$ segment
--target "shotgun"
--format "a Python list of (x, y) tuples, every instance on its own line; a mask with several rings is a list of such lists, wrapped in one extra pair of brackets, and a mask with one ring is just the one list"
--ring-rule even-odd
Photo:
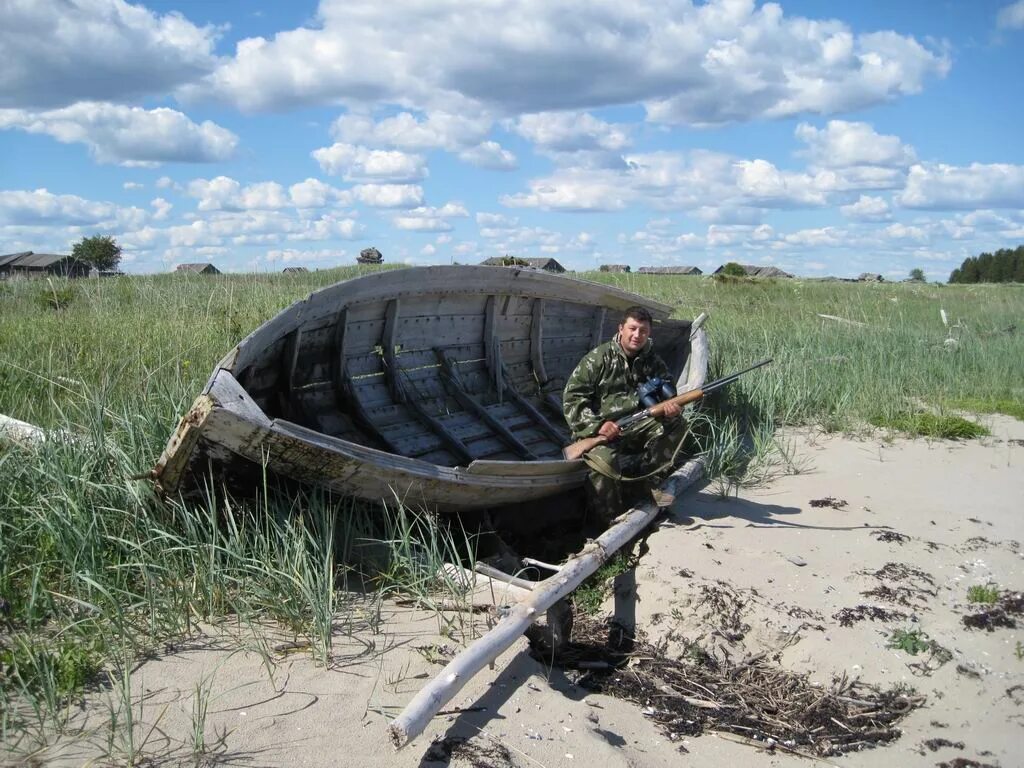
[[(695, 401), (716, 390), (734, 381), (744, 374), (770, 363), (773, 359), (769, 358), (756, 363), (750, 367), (717, 380), (701, 388), (692, 390), (668, 399), (652, 407), (643, 409), (620, 419), (615, 422), (620, 429), (624, 429), (641, 420), (648, 417), (659, 418), (664, 412), (666, 403), (674, 403), (680, 407)], [(598, 435), (576, 441), (563, 449), (563, 455), (566, 460), (572, 460), (579, 459), (594, 447), (609, 442), (606, 437)]]

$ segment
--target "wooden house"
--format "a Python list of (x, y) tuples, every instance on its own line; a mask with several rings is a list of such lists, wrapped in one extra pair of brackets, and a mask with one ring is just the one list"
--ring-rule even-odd
[[(792, 278), (793, 275), (773, 266), (740, 265), (748, 277), (773, 278)], [(718, 274), (722, 272), (725, 266), (725, 264), (715, 270), (714, 274)]]
[(665, 275), (701, 275), (704, 273), (698, 267), (692, 266), (679, 266), (649, 267), (645, 266), (638, 269), (638, 273), (644, 274)]
[(29, 251), (13, 254), (8, 254), (0, 257), (0, 276), (14, 277), (19, 276), (59, 276), (71, 278), (85, 277), (89, 275), (90, 265), (70, 255), (54, 254), (42, 254)]
[(558, 261), (552, 258), (538, 258), (516, 257), (506, 255), (501, 257), (492, 257), (481, 262), (481, 266), (521, 266), (541, 270), (552, 273), (564, 273), (566, 270)]
[(218, 275), (222, 273), (211, 263), (186, 263), (177, 265), (176, 272), (204, 275)]

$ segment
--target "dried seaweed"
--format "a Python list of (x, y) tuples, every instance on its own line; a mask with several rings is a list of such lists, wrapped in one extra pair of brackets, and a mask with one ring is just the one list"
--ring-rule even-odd
[(832, 616), (838, 621), (842, 627), (849, 627), (858, 622), (865, 620), (888, 622), (906, 619), (908, 615), (899, 611), (882, 608), (878, 606), (859, 605), (851, 608), (843, 608)]
[(819, 756), (833, 756), (889, 742), (901, 736), (897, 723), (910, 711), (925, 701), (910, 688), (899, 686), (883, 692), (858, 680), (837, 677), (828, 688), (812, 683), (808, 677), (789, 672), (765, 660), (764, 653), (736, 664), (719, 661), (705, 653), (688, 653), (680, 660), (666, 658), (658, 649), (638, 640), (628, 655), (604, 645), (609, 626), (587, 620), (574, 627), (574, 641), (556, 663), (579, 667), (581, 656), (607, 653), (612, 660), (606, 669), (589, 669), (578, 682), (583, 687), (637, 703), (673, 742), (711, 730), (723, 731), (781, 749)]
[(847, 506), (847, 502), (830, 496), (820, 499), (813, 499), (809, 501), (809, 505), (814, 508), (818, 508), (829, 507), (837, 510)]
[(897, 543), (901, 545), (911, 537), (893, 530), (884, 530), (882, 531), (876, 531), (873, 535), (875, 539), (881, 542), (888, 542)]
[(927, 602), (923, 596), (921, 591), (906, 587), (897, 587), (893, 588), (883, 584), (873, 589), (860, 592), (862, 596), (869, 597), (893, 603), (912, 608), (917, 607), (916, 601)]
[(903, 563), (893, 562), (889, 562), (875, 572), (862, 571), (881, 580), (896, 581), (913, 581), (922, 582), (934, 586), (935, 582), (933, 578), (927, 573), (920, 569)]
[(725, 582), (717, 581), (710, 584), (701, 584), (699, 588), (700, 593), (694, 604), (694, 608), (704, 608), (708, 617), (713, 617), (717, 625), (718, 632), (730, 642), (737, 642), (742, 640), (751, 627), (742, 618), (745, 603), (738, 593)]
[(477, 744), (464, 737), (448, 736), (432, 742), (423, 756), (422, 763), (439, 762), (449, 764), (453, 758), (458, 758), (474, 768), (515, 768), (516, 765), (509, 750), (499, 743)]
[(919, 750), (919, 754), (925, 754), (924, 749), (925, 748), (932, 752), (936, 752), (941, 748), (951, 748), (963, 750), (965, 746), (963, 742), (954, 742), (941, 737), (939, 738), (934, 738), (924, 741), (922, 745), (923, 748)]
[(987, 763), (983, 763), (969, 759), (958, 757), (950, 761), (938, 763), (936, 768), (999, 768), (999, 766)]
[(1000, 595), (996, 603), (988, 609), (962, 617), (963, 626), (973, 629), (985, 629), (990, 632), (998, 628), (1004, 628), (1015, 629), (1018, 625), (1015, 617), (1024, 614), (1024, 593), (1007, 591)]

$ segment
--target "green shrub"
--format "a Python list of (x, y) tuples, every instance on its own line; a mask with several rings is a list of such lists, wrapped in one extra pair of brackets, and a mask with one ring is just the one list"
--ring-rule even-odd
[(54, 285), (48, 281), (48, 285), (40, 290), (37, 295), (37, 301), (38, 305), (45, 309), (50, 309), (58, 311), (66, 309), (70, 305), (77, 295), (74, 287), (69, 284), (58, 286)]
[(920, 436), (944, 439), (969, 439), (991, 434), (984, 426), (955, 415), (942, 414), (938, 415), (926, 412), (897, 414), (890, 416), (877, 415), (870, 418), (870, 422), (875, 426), (894, 430), (913, 436)]
[(999, 598), (999, 589), (994, 585), (988, 584), (986, 585), (973, 585), (969, 587), (967, 594), (968, 602), (989, 605), (995, 604)]

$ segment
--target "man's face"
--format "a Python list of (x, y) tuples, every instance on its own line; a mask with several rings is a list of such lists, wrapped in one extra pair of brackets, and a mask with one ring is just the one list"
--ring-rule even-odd
[(618, 338), (621, 347), (629, 357), (635, 356), (643, 349), (650, 335), (651, 327), (649, 323), (632, 318), (627, 318), (625, 322), (619, 326)]

